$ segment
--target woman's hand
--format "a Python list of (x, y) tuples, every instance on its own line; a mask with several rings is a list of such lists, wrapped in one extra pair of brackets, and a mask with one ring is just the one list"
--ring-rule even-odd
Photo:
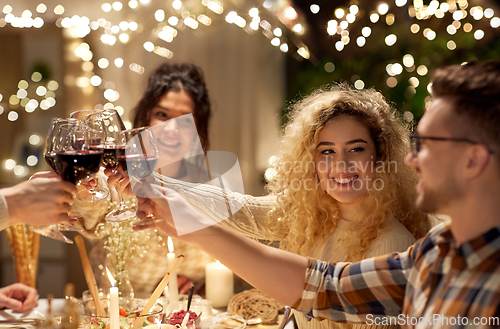
[(144, 225), (139, 229), (152, 228), (158, 228), (168, 235), (176, 237), (184, 241), (188, 241), (193, 237), (193, 233), (201, 231), (215, 223), (215, 222), (203, 216), (190, 205), (184, 198), (174, 191), (157, 185), (152, 185), (147, 182), (142, 182), (135, 191), (139, 201), (137, 216), (142, 220), (147, 220), (150, 214), (154, 215), (157, 219), (165, 219), (158, 223), (150, 225)]
[(20, 283), (16, 283), (5, 287), (0, 288), (0, 308), (9, 308), (15, 311), (19, 312), (23, 312), (37, 306), (36, 296), (37, 294), (37, 290), (33, 288)]
[(108, 178), (107, 183), (112, 186), (116, 188), (120, 188), (123, 195), (132, 196), (134, 196), (134, 194), (131, 187), (129, 178), (127, 174), (120, 168), (117, 170), (106, 169), (105, 168), (104, 173)]

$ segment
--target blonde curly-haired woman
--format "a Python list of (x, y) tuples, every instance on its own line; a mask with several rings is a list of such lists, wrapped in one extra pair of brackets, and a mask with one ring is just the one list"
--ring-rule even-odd
[[(414, 207), (416, 179), (415, 171), (404, 164), (404, 158), (410, 148), (409, 131), (382, 95), (373, 89), (357, 90), (342, 84), (329, 86), (318, 90), (293, 105), (287, 126), (281, 140), (273, 177), (268, 186), (271, 195), (264, 197), (255, 197), (228, 192), (226, 201), (243, 205), (243, 209), (221, 223), (235, 229), (252, 238), (279, 241), (280, 248), (305, 256), (331, 262), (357, 261), (362, 259), (397, 251), (403, 251), (426, 233), (430, 226), (429, 218)], [(188, 184), (164, 178), (161, 182), (187, 196), (193, 206), (208, 216), (209, 212), (202, 204), (204, 195), (214, 195), (213, 187), (205, 186), (193, 189)], [(327, 320), (308, 320), (298, 312), (296, 318), (300, 328), (392, 328), (396, 326), (370, 326), (363, 324), (342, 324)], [(186, 194), (197, 192), (200, 201), (197, 207), (195, 197)]]

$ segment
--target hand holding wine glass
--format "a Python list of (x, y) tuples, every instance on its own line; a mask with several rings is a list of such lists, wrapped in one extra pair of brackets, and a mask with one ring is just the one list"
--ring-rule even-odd
[[(60, 134), (64, 131), (60, 129), (65, 125), (76, 125), (80, 122), (76, 119), (54, 118), (51, 123), (44, 148), (44, 157), (46, 161), (55, 173), (59, 175), (58, 168), (56, 164), (56, 154), (63, 136)], [(57, 240), (70, 244), (74, 243), (59, 231), (81, 231), (71, 223), (61, 223), (46, 226), (36, 227), (31, 227), (31, 230), (41, 235)], [(69, 216), (70, 218), (75, 219), (79, 218), (80, 214), (75, 211), (70, 211)]]
[[(147, 179), (154, 171), (158, 158), (158, 151), (155, 140), (150, 128), (143, 127), (122, 131), (121, 134), (121, 139), (122, 143), (125, 143), (125, 154), (119, 157), (119, 170), (121, 172), (129, 177), (132, 188), (133, 190), (134, 185)], [(141, 221), (134, 223), (135, 226), (148, 225), (161, 221), (163, 219), (156, 219), (152, 215), (147, 222)]]
[[(89, 138), (89, 148), (92, 150), (102, 150), (106, 136), (106, 132), (102, 120), (102, 111), (90, 110), (81, 110), (70, 113), (70, 117), (82, 121), (87, 127)], [(109, 196), (109, 190), (94, 185), (89, 188), (84, 189), (78, 193), (77, 198), (82, 201), (89, 202), (96, 202), (104, 199)], [(81, 185), (85, 185), (83, 181)]]
[(120, 200), (118, 208), (106, 215), (105, 220), (109, 222), (120, 222), (131, 219), (135, 217), (135, 209), (128, 207), (125, 203), (122, 193), (121, 185), (125, 179), (126, 173), (120, 167), (119, 157), (125, 156), (125, 149), (127, 141), (122, 133), (124, 131), (121, 119), (116, 110), (105, 110), (102, 114), (102, 122), (106, 132), (106, 137), (103, 148), (103, 166), (109, 171), (116, 173), (120, 173), (121, 179), (115, 179), (117, 192)]

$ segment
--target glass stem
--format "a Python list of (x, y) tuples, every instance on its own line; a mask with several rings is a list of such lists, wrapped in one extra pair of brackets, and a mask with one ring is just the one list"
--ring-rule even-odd
[(126, 207), (126, 205), (124, 201), (122, 192), (121, 188), (120, 184), (121, 185), (122, 180), (121, 180), (117, 182), (117, 191), (120, 202), (119, 207), (119, 209), (122, 209)]

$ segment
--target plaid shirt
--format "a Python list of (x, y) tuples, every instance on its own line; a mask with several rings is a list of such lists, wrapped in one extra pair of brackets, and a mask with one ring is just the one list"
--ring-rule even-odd
[(449, 223), (437, 225), (425, 238), (418, 241), (406, 251), (368, 259), (355, 263), (342, 263), (330, 264), (320, 261), (310, 260), (306, 275), (306, 282), (302, 297), (293, 306), (298, 310), (304, 312), (307, 316), (321, 319), (326, 318), (341, 322), (364, 322), (371, 324), (398, 323), (404, 328), (500, 328), (500, 227), (495, 228), (472, 240), (459, 245), (454, 240)]

